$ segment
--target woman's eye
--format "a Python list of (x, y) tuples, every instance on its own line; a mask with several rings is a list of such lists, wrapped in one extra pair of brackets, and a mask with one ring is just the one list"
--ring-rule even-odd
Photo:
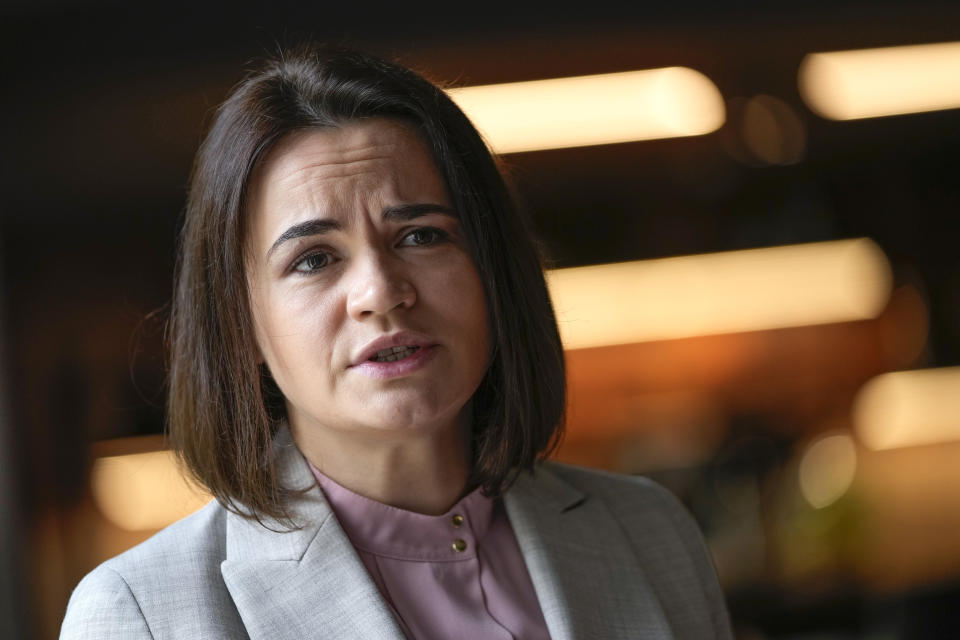
[(400, 244), (404, 246), (418, 246), (434, 244), (446, 240), (449, 236), (444, 230), (431, 227), (424, 227), (412, 231), (404, 236)]
[(316, 252), (307, 255), (298, 260), (293, 266), (293, 271), (300, 273), (310, 273), (315, 272), (329, 265), (330, 261), (330, 257), (328, 253), (322, 252)]

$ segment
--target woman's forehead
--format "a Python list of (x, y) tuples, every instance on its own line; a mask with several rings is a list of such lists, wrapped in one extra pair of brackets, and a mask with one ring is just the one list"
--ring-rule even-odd
[(248, 230), (258, 237), (270, 228), (303, 217), (336, 214), (339, 207), (412, 203), (420, 200), (448, 204), (447, 188), (425, 144), (418, 133), (407, 125), (388, 119), (352, 120), (340, 126), (299, 130), (288, 135), (273, 148), (251, 177), (247, 201)]
[(292, 132), (279, 141), (265, 159), (264, 168), (270, 172), (296, 173), (300, 169), (313, 167), (336, 176), (352, 164), (388, 159), (426, 151), (425, 146), (418, 135), (408, 126), (392, 120), (378, 118), (351, 121), (335, 126), (303, 129)]

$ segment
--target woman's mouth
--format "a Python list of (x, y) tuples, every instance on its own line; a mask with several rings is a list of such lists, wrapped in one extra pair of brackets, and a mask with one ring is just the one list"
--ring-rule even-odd
[(411, 356), (415, 353), (420, 350), (420, 346), (397, 346), (381, 350), (369, 359), (370, 362), (393, 362), (407, 358)]
[(431, 337), (411, 331), (401, 331), (390, 335), (382, 336), (369, 343), (359, 351), (349, 369), (375, 379), (388, 379), (406, 376), (415, 372), (432, 360), (439, 346)]
[(406, 376), (415, 372), (432, 360), (437, 350), (436, 345), (427, 346), (409, 345), (389, 347), (379, 350), (374, 355), (354, 366), (351, 369), (366, 376), (377, 379), (388, 379)]

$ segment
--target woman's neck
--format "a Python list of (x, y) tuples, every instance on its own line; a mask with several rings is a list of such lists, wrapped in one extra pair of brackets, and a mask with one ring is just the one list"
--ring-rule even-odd
[(466, 493), (470, 459), (468, 427), (457, 425), (423, 434), (392, 434), (336, 430), (311, 425), (305, 428), (291, 425), (294, 439), (303, 454), (317, 469), (342, 486), (367, 498), (402, 509), (432, 515), (443, 514)]

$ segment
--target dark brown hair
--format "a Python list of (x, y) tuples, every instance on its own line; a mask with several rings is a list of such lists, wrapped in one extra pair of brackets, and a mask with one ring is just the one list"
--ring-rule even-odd
[(527, 223), (518, 212), (494, 160), (469, 120), (442, 90), (410, 70), (361, 53), (327, 49), (307, 49), (273, 58), (243, 80), (222, 104), (196, 158), (181, 236), (169, 332), (170, 358), (169, 430), (172, 444), (193, 475), (227, 508), (253, 517), (287, 519), (284, 499), (294, 488), (280, 486), (270, 444), (284, 417), (283, 399), (265, 366), (257, 365), (245, 269), (244, 196), (255, 165), (284, 135), (302, 128), (334, 126), (352, 120), (382, 116), (404, 122), (423, 135), (445, 180), (485, 289), (493, 347), (491, 364), (473, 399), (472, 483), (481, 485), (489, 496), (501, 494), (519, 470), (528, 468), (555, 446), (564, 419), (565, 377), (562, 348), (539, 257)]

